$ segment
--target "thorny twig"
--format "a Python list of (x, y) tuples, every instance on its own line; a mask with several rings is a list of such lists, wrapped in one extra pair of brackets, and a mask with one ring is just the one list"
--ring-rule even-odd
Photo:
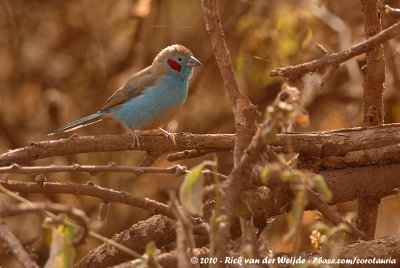
[(280, 76), (295, 80), (307, 73), (316, 71), (324, 68), (331, 65), (338, 65), (356, 56), (369, 51), (373, 50), (376, 46), (381, 44), (399, 35), (400, 29), (400, 22), (399, 22), (386, 29), (382, 31), (376, 35), (341, 52), (327, 54), (318, 59), (308, 62), (292, 66), (280, 68), (271, 71), (271, 76)]

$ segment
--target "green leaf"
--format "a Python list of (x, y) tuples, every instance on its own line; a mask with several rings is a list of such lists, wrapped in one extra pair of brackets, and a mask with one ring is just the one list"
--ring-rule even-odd
[(300, 171), (298, 170), (288, 171), (290, 170), (284, 170), (280, 175), (281, 180), (285, 182), (293, 181), (294, 182), (301, 178), (301, 177), (305, 175)]
[(214, 165), (214, 163), (210, 161), (205, 161), (195, 167), (186, 175), (183, 183), (180, 188), (179, 197), (181, 204), (192, 214), (198, 215), (202, 216), (203, 201), (204, 179), (203, 174), (202, 176), (202, 171), (206, 165)]
[(248, 219), (252, 217), (253, 215), (253, 213), (250, 208), (247, 202), (244, 201), (240, 198), (236, 198), (234, 202), (233, 210), (233, 214), (238, 217)]
[(156, 256), (157, 250), (156, 245), (154, 241), (150, 241), (149, 244), (148, 242), (145, 248), (145, 251), (148, 256), (152, 256), (152, 257)]
[(284, 237), (285, 242), (291, 241), (299, 230), (303, 216), (304, 210), (308, 202), (306, 193), (303, 189), (302, 191), (298, 191), (295, 196), (294, 202), (291, 210), (288, 214), (287, 220), (288, 222), (288, 232)]
[(282, 166), (280, 163), (276, 162), (273, 162), (265, 166), (262, 172), (262, 182), (265, 184), (267, 184), (269, 179), (272, 177), (279, 177), (282, 170)]
[[(62, 268), (66, 268), (73, 267), (75, 256), (75, 250), (73, 246), (74, 235), (76, 230), (72, 227), (68, 225), (51, 223), (46, 225), (52, 228), (52, 240), (50, 248), (50, 255), (44, 267), (47, 268), (51, 268), (55, 267)], [(67, 216), (63, 216), (63, 222), (72, 222)]]
[(314, 176), (313, 181), (315, 188), (320, 195), (321, 200), (325, 202), (329, 202), (332, 198), (332, 193), (326, 184), (325, 180), (324, 180), (323, 176), (319, 175), (315, 175), (317, 176)]

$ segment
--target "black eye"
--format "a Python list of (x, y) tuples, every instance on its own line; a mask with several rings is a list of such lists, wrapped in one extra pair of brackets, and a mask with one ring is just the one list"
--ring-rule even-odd
[(178, 58), (178, 61), (182, 61), (182, 58)]

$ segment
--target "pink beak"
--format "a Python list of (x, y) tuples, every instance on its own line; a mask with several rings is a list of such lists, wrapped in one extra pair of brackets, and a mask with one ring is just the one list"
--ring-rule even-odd
[(192, 66), (197, 66), (201, 65), (200, 61), (195, 58), (196, 57), (191, 56), (187, 63), (187, 66), (194, 67)]

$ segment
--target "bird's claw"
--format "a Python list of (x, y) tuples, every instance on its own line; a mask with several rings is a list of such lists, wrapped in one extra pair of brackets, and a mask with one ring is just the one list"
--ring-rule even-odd
[(173, 133), (171, 133), (161, 128), (159, 128), (159, 132), (172, 141), (174, 146), (176, 146), (175, 134)]
[(140, 148), (140, 140), (139, 142), (140, 135), (137, 131), (133, 130), (131, 130), (130, 133), (133, 139), (133, 143), (136, 145), (134, 146)]

